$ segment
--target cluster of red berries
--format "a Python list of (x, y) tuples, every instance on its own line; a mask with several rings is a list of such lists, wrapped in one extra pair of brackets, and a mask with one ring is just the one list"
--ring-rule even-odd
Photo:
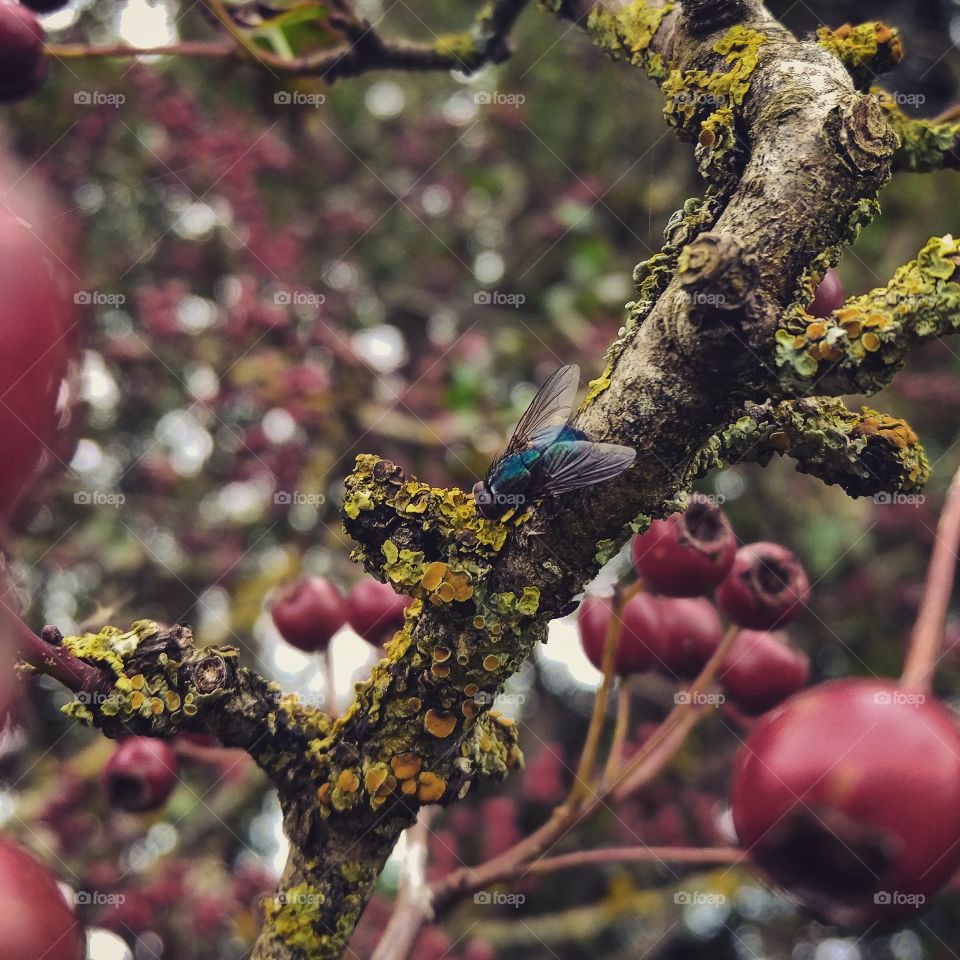
[(67, 0), (3, 0), (0, 4), (0, 102), (11, 102), (25, 98), (35, 93), (42, 85), (46, 75), (46, 60), (44, 56), (44, 31), (35, 14), (50, 13), (64, 6)]
[(304, 577), (279, 589), (272, 599), (270, 610), (275, 626), (285, 641), (305, 652), (321, 652), (327, 649), (334, 634), (347, 623), (362, 637), (374, 646), (382, 647), (403, 624), (405, 608), (412, 602), (411, 598), (397, 593), (390, 585), (368, 577), (356, 583), (345, 597), (334, 583), (324, 577)]
[(781, 546), (761, 542), (736, 549), (729, 524), (719, 509), (700, 498), (683, 513), (655, 523), (632, 544), (633, 563), (643, 583), (660, 594), (636, 593), (621, 607), (619, 623), (611, 623), (613, 608), (611, 600), (589, 596), (580, 607), (579, 623), (583, 645), (594, 664), (599, 664), (608, 632), (616, 630), (616, 671), (622, 675), (650, 669), (680, 678), (697, 673), (720, 644), (721, 628), (717, 610), (701, 595), (713, 588), (717, 608), (741, 630), (717, 677), (731, 700), (746, 714), (761, 714), (736, 757), (732, 786), (732, 814), (738, 842), (758, 866), (802, 904), (830, 922), (857, 927), (894, 921), (924, 908), (960, 867), (960, 734), (953, 713), (928, 694), (884, 679), (850, 678), (831, 680), (805, 690), (809, 663), (772, 631), (794, 618), (807, 598), (808, 581), (795, 557)]
[[(734, 533), (723, 511), (705, 497), (694, 496), (686, 510), (653, 522), (647, 532), (635, 536), (632, 545), (633, 566), (646, 589), (631, 596), (618, 612), (618, 621), (614, 621), (614, 599), (588, 595), (580, 605), (578, 620), (582, 645), (590, 661), (599, 668), (609, 630), (616, 629), (614, 671), (621, 676), (653, 670), (675, 679), (688, 679), (697, 675), (720, 644), (724, 632), (718, 610), (742, 630), (718, 675), (728, 697), (746, 714), (761, 714), (804, 686), (810, 673), (808, 657), (788, 645), (778, 629), (793, 620), (801, 611), (809, 593), (808, 577), (792, 551), (773, 543), (753, 543), (737, 549)], [(703, 595), (713, 589), (716, 606)]]

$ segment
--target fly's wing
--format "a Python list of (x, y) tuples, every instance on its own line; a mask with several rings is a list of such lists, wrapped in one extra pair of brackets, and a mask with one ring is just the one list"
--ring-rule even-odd
[(518, 423), (505, 450), (498, 459), (497, 463), (527, 447), (532, 436), (550, 428), (563, 428), (569, 419), (579, 383), (579, 367), (575, 363), (561, 367), (550, 376), (540, 388)]
[(539, 485), (538, 494), (544, 496), (561, 494), (611, 479), (631, 466), (637, 453), (633, 448), (614, 444), (593, 442), (586, 440), (557, 441), (543, 453), (541, 463), (542, 481)]

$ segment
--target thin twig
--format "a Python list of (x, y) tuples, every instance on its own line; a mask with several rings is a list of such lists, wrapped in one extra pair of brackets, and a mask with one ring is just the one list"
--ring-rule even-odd
[(426, 883), (426, 867), (431, 821), (436, 811), (436, 807), (422, 807), (419, 813), (416, 823), (406, 831), (406, 855), (402, 866), (403, 871), (392, 915), (372, 955), (370, 960), (406, 960), (429, 909), (429, 889)]
[(569, 801), (554, 810), (548, 821), (505, 853), (476, 867), (457, 870), (433, 888), (433, 906), (438, 912), (471, 891), (480, 890), (495, 883), (523, 876), (534, 862), (578, 825), (598, 811), (609, 799), (620, 800), (638, 790), (660, 772), (682, 746), (690, 732), (704, 713), (699, 695), (709, 686), (739, 633), (739, 627), (731, 626), (721, 643), (690, 687), (687, 696), (680, 701), (643, 744), (624, 769), (608, 783), (602, 784), (589, 801), (572, 806)]
[(942, 642), (947, 612), (954, 584), (958, 545), (960, 541), (960, 468), (951, 481), (937, 527), (935, 543), (927, 571), (923, 600), (912, 631), (900, 681), (902, 686), (929, 693)]
[(604, 848), (579, 851), (541, 859), (530, 865), (528, 872), (534, 874), (543, 874), (595, 864), (626, 863), (637, 862), (699, 864), (734, 864), (749, 859), (749, 854), (735, 847), (716, 847), (710, 848), (638, 846), (634, 847)]
[(621, 614), (629, 597), (628, 590), (616, 597), (613, 603), (605, 634), (603, 653), (601, 661), (601, 682), (595, 694), (591, 717), (580, 758), (566, 805), (572, 809), (576, 807), (585, 796), (596, 756), (605, 719), (607, 699), (609, 694), (620, 636)]
[(231, 42), (227, 44), (198, 41), (185, 41), (179, 43), (149, 47), (133, 47), (126, 44), (83, 44), (79, 43), (47, 44), (44, 53), (55, 59), (107, 58), (123, 58), (167, 55), (219, 59), (228, 59), (237, 56), (237, 46)]
[(686, 716), (695, 714), (702, 694), (712, 682), (717, 672), (725, 660), (739, 632), (739, 627), (731, 626), (714, 652), (697, 677), (689, 687), (686, 697), (679, 701), (638, 753), (617, 776), (606, 790), (618, 800), (627, 796), (647, 782), (640, 769), (645, 759), (645, 750), (652, 740), (651, 749), (666, 737), (674, 726), (679, 724)]
[(617, 712), (614, 730), (603, 778), (604, 783), (608, 783), (614, 779), (622, 764), (623, 748), (629, 727), (630, 713), (630, 701), (629, 678), (625, 677), (619, 679), (617, 691)]

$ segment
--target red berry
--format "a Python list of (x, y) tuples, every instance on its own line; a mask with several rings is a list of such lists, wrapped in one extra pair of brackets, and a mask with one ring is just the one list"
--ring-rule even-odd
[(177, 784), (177, 759), (173, 747), (165, 741), (147, 737), (129, 737), (119, 742), (101, 774), (102, 785), (111, 806), (117, 809), (133, 812), (156, 810), (164, 804)]
[(737, 552), (730, 572), (716, 590), (716, 601), (721, 611), (737, 625), (757, 630), (771, 630), (792, 621), (799, 614), (809, 595), (809, 581), (801, 564), (792, 552), (778, 543), (758, 542), (741, 547)]
[(764, 713), (804, 687), (809, 680), (810, 664), (805, 654), (789, 646), (785, 634), (743, 630), (738, 635), (725, 662), (717, 675), (725, 692), (743, 712), (752, 715)]
[(19, 99), (32, 93), (43, 81), (43, 54), (44, 32), (35, 15), (19, 3), (1, 2), (0, 7), (0, 100), (6, 101)]
[(582, 649), (592, 664), (598, 669), (602, 669), (602, 659), (607, 629), (612, 612), (613, 601), (611, 597), (588, 594), (581, 600), (577, 613), (577, 623)]
[(719, 645), (723, 636), (723, 626), (715, 608), (707, 599), (699, 598), (663, 598), (659, 600), (658, 607), (663, 626), (662, 631), (663, 642), (658, 653), (657, 670), (671, 677), (688, 678), (696, 676)]
[(319, 577), (304, 577), (277, 590), (271, 602), (271, 614), (278, 631), (286, 642), (306, 652), (324, 651), (328, 646), (333, 636), (346, 622), (346, 610), (340, 590), (329, 580)]
[(383, 646), (404, 623), (404, 610), (412, 603), (412, 598), (396, 592), (390, 584), (380, 582), (372, 577), (367, 577), (355, 584), (348, 593), (346, 604), (348, 620), (355, 632), (375, 646)]
[(0, 953), (5, 960), (83, 960), (85, 954), (84, 935), (76, 915), (64, 898), (54, 877), (29, 853), (6, 837), (0, 837), (0, 898), (5, 906), (0, 913)]
[(760, 867), (807, 906), (832, 922), (860, 925), (915, 912), (951, 878), (960, 863), (960, 739), (953, 714), (933, 699), (904, 691), (891, 681), (847, 678), (826, 683), (797, 694), (759, 720), (737, 755), (732, 784), (732, 813), (740, 845), (750, 851)]
[[(61, 400), (69, 391), (63, 388), (79, 350), (84, 317), (74, 302), (73, 275), (65, 263), (70, 259), (60, 238), (49, 224), (57, 222), (35, 184), (23, 179), (22, 172), (0, 159), (0, 192), (8, 198), (0, 207), (0, 288), (5, 291), (0, 309), (0, 469), (0, 526), (13, 512), (17, 503), (53, 458), (64, 423)], [(0, 3), (0, 14), (7, 9)]]
[(836, 271), (831, 266), (826, 272), (816, 290), (814, 298), (808, 307), (807, 312), (813, 316), (820, 317), (826, 317), (843, 305), (845, 297), (842, 284)]
[[(662, 644), (662, 625), (656, 597), (640, 592), (629, 599), (621, 610), (613, 672), (620, 677), (649, 670), (658, 657)], [(613, 603), (612, 598), (587, 595), (581, 602), (578, 619), (582, 647), (588, 658), (597, 669), (602, 669), (602, 664), (608, 624), (612, 615)]]
[(735, 537), (726, 516), (720, 509), (705, 498), (697, 496), (692, 498), (686, 510), (653, 522), (645, 533), (635, 536), (632, 543), (632, 556), (637, 573), (653, 591), (672, 597), (694, 597), (706, 593), (724, 578), (731, 566), (736, 550)]

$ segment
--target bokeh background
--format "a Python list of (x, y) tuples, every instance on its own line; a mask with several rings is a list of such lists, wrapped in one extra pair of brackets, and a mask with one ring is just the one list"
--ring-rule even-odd
[[(67, 470), (36, 490), (9, 545), (9, 571), (29, 623), (64, 629), (144, 618), (191, 622), (203, 643), (236, 642), (247, 660), (306, 698), (323, 696), (319, 665), (280, 641), (265, 610), (270, 591), (302, 570), (328, 576), (346, 589), (361, 576), (337, 517), (342, 481), (358, 452), (378, 452), (433, 483), (470, 487), (542, 379), (559, 364), (575, 361), (592, 377), (623, 319), (633, 265), (656, 251), (669, 214), (700, 189), (689, 150), (664, 126), (658, 92), (638, 71), (610, 63), (577, 31), (532, 7), (521, 17), (512, 61), (474, 76), (377, 74), (341, 82), (287, 81), (244, 65), (171, 58), (54, 63), (42, 94), (3, 113), (4, 140), (56, 197), (55, 229), (73, 238), (92, 323), (81, 382), (87, 417)], [(0, 739), (0, 821), (73, 887), (93, 935), (93, 960), (236, 960), (247, 955), (259, 923), (256, 901), (284, 861), (278, 809), (262, 777), (237, 753), (181, 754), (180, 785), (163, 812), (143, 817), (109, 811), (96, 778), (113, 746), (58, 714), (65, 692), (43, 681), (29, 683), (17, 724)], [(791, 632), (822, 677), (895, 672), (914, 615), (942, 491), (960, 460), (960, 356), (950, 341), (923, 347), (873, 406), (909, 420), (926, 446), (934, 471), (926, 496), (909, 502), (852, 501), (778, 461), (765, 470), (742, 465), (709, 477), (703, 487), (723, 499), (740, 538), (780, 540), (801, 555), (815, 584), (810, 610)], [(718, 894), (710, 903), (675, 903), (691, 878), (667, 867), (605, 867), (522, 882), (522, 905), (464, 904), (417, 942), (415, 960), (686, 957), (828, 960), (948, 958), (960, 952), (960, 896), (951, 892), (906, 929), (854, 936), (806, 918), (744, 871), (697, 872), (695, 887)], [(433, 822), (430, 875), (494, 855), (542, 821), (569, 783), (598, 676), (581, 655), (572, 623), (561, 623), (498, 705), (520, 721), (528, 768), (502, 786), (489, 785)], [(722, 843), (729, 763), (745, 728), (722, 712), (698, 731), (678, 762), (653, 789), (581, 830), (567, 845)], [(938, 0), (908, 3), (769, 3), (797, 31), (879, 17), (900, 27), (908, 59), (885, 83), (933, 116), (960, 100), (960, 4)], [(851, 294), (882, 283), (932, 235), (960, 230), (957, 173), (898, 177), (881, 195), (883, 213), (845, 256), (838, 270)], [(44, 20), (53, 40), (153, 44), (214, 33), (195, 4), (83, 0)], [(424, 38), (463, 26), (475, 5), (366, 0), (358, 6), (387, 33)], [(346, 627), (332, 647), (341, 701), (377, 654)], [(393, 861), (351, 949), (366, 958), (388, 911), (398, 865)], [(671, 703), (671, 688), (651, 679), (636, 685), (634, 741)], [(960, 681), (960, 622), (950, 627), (937, 689), (953, 701)]]

